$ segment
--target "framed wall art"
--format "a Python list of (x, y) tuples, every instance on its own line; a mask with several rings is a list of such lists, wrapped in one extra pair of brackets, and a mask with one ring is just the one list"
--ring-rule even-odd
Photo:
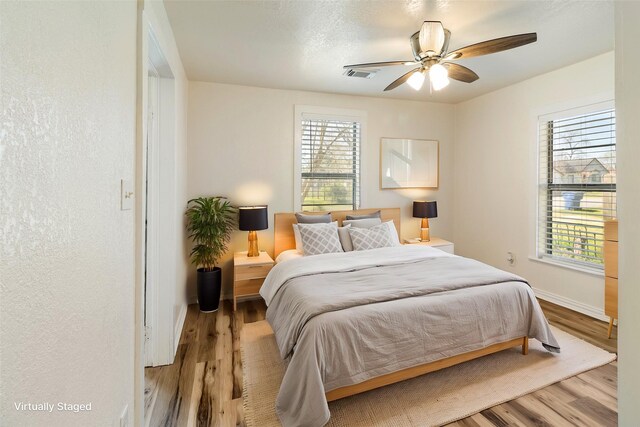
[(380, 165), (380, 183), (381, 189), (415, 188), (438, 188), (439, 170), (439, 142), (435, 140), (403, 139), (392, 138), (381, 138)]

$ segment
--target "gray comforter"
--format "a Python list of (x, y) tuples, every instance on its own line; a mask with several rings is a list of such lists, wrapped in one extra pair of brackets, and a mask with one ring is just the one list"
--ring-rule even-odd
[(413, 366), (456, 355), (526, 335), (540, 340), (549, 351), (558, 351), (559, 347), (531, 290), (522, 278), (470, 259), (449, 255), (432, 248), (403, 246), (370, 251), (365, 255), (333, 254), (288, 261), (276, 266), (265, 282), (264, 295), (268, 304), (267, 319), (273, 328), (281, 356), (289, 361), (276, 402), (276, 411), (284, 426), (323, 426), (330, 418), (325, 392)]

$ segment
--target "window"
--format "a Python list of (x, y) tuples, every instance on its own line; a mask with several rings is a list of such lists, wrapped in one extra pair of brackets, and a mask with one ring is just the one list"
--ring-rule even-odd
[(298, 158), (300, 171), (299, 204), (302, 211), (321, 211), (357, 209), (360, 205), (360, 154), (362, 134), (362, 121), (359, 117), (321, 114), (303, 112), (297, 116), (300, 121)]
[(604, 221), (616, 217), (616, 155), (615, 112), (612, 106), (599, 104), (596, 108), (569, 111), (539, 118), (540, 152), (540, 168), (538, 242), (538, 257), (551, 259), (576, 266), (603, 269)]

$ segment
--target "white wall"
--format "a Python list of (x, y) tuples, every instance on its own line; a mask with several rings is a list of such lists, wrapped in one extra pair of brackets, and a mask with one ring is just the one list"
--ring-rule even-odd
[[(120, 211), (120, 179), (134, 180), (134, 164), (136, 96), (136, 2), (0, 2), (0, 28), (2, 119), (0, 135), (0, 348), (0, 417), (2, 425), (19, 426), (119, 425), (118, 420), (125, 405), (129, 406), (129, 426), (132, 422), (134, 394), (134, 210)], [(45, 402), (92, 403), (92, 412), (19, 412), (13, 402)]]
[(639, 195), (640, 179), (637, 162), (640, 157), (640, 87), (639, 83), (640, 69), (640, 59), (637, 54), (637, 42), (640, 38), (640, 3), (632, 2), (616, 2), (616, 96), (618, 160), (617, 164), (618, 182), (619, 254), (619, 363), (618, 387), (619, 407), (619, 426), (626, 427), (637, 425), (640, 418), (640, 353), (640, 334), (637, 329), (640, 324), (640, 268), (638, 264), (640, 257), (640, 224), (637, 219), (640, 208), (640, 199)]
[[(588, 104), (598, 100), (614, 99), (614, 53), (607, 53), (577, 64), (554, 71), (456, 105), (455, 164), (456, 171), (455, 180), (454, 239), (457, 253), (512, 271), (528, 279), (541, 295), (593, 315), (603, 315), (604, 277), (528, 260), (529, 255), (535, 255), (535, 232), (537, 189), (537, 115)], [(505, 261), (508, 250), (516, 255), (517, 263), (512, 267)]]
[[(412, 200), (427, 198), (438, 201), (439, 218), (430, 221), (432, 235), (453, 238), (453, 106), (441, 104), (283, 90), (199, 82), (189, 82), (188, 143), (188, 193), (190, 197), (205, 195), (226, 195), (236, 204), (250, 204), (265, 203), (269, 204), (270, 226), (275, 212), (290, 212), (294, 210), (293, 197), (294, 105), (305, 105), (362, 110), (367, 113), (367, 138), (362, 147), (362, 195), (365, 207), (402, 207), (402, 234), (405, 238), (418, 236), (419, 220), (411, 217)], [(440, 140), (440, 185), (437, 191), (421, 190), (379, 190), (379, 146), (381, 137), (397, 137)], [(237, 232), (223, 264), (224, 294), (231, 295), (232, 270), (230, 260), (234, 251), (246, 250), (247, 232)], [(273, 228), (258, 233), (261, 250), (273, 251)], [(195, 295), (194, 280), (191, 280), (190, 295)]]

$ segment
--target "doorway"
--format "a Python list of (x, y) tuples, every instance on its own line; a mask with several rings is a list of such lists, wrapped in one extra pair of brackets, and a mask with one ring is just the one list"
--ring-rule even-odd
[(175, 164), (176, 152), (175, 123), (176, 119), (175, 104), (175, 83), (174, 74), (150, 25), (147, 34), (147, 58), (143, 84), (145, 91), (143, 106), (144, 127), (143, 132), (141, 191), (142, 199), (140, 225), (142, 233), (140, 278), (143, 284), (144, 361), (146, 366), (156, 366), (168, 364), (173, 362), (178, 339), (175, 335), (175, 298), (176, 268), (175, 264), (177, 243), (175, 230), (176, 224), (176, 201)]

